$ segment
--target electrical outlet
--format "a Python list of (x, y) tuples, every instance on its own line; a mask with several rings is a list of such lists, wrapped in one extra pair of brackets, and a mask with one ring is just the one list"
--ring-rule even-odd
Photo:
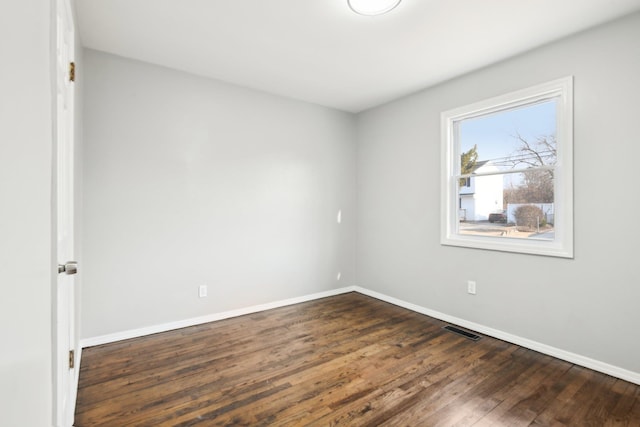
[(467, 293), (475, 295), (476, 293), (476, 282), (474, 281), (469, 280), (467, 283)]
[(336, 277), (336, 281), (340, 281), (341, 279), (341, 272), (338, 272)]
[(208, 292), (207, 285), (200, 285), (199, 288), (199, 296), (200, 298), (207, 297)]

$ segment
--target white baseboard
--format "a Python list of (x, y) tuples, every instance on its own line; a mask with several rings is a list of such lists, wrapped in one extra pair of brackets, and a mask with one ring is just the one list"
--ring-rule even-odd
[(204, 316), (167, 323), (125, 331), (82, 339), (80, 343), (83, 348), (110, 343), (127, 339), (139, 337), (197, 325), (244, 315), (314, 300), (355, 291), (355, 287), (345, 287), (327, 291), (254, 306), (212, 314)]
[(373, 291), (356, 286), (352, 289), (360, 293), (410, 310), (419, 313), (450, 323), (505, 341), (578, 365), (640, 385), (640, 373), (631, 371), (593, 359), (544, 344), (472, 322), (429, 309)]
[(142, 328), (94, 337), (81, 340), (81, 347), (78, 351), (78, 369), (80, 361), (81, 348), (89, 347), (148, 335), (225, 319), (263, 311), (355, 291), (362, 294), (450, 323), (551, 356), (640, 385), (640, 373), (631, 371), (593, 359), (495, 329), (436, 311), (358, 286), (351, 286), (342, 288), (239, 309)]

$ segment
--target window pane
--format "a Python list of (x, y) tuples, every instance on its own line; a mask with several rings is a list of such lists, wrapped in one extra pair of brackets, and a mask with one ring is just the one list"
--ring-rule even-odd
[(478, 172), (489, 167), (504, 171), (533, 167), (555, 165), (557, 148), (556, 141), (556, 119), (557, 99), (551, 99), (546, 101), (475, 117), (462, 120), (456, 123), (458, 131), (458, 142), (461, 154), (460, 173), (464, 175)]
[(560, 257), (573, 258), (573, 109), (573, 78), (569, 76), (445, 111), (441, 114), (442, 134), (441, 220), (442, 226), (440, 237), (443, 245)]
[(554, 170), (533, 170), (520, 173), (512, 173), (470, 177), (470, 186), (458, 185), (459, 215), (458, 232), (462, 235), (468, 235), (528, 239), (555, 240), (554, 224), (555, 220), (554, 177)]

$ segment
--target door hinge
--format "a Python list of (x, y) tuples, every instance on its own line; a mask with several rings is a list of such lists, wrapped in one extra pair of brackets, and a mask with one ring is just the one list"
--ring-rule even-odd
[(74, 350), (70, 350), (69, 353), (69, 359), (68, 361), (69, 365), (69, 369), (73, 369), (75, 364), (75, 357)]
[(70, 62), (69, 65), (69, 81), (74, 82), (75, 82), (75, 64), (74, 62)]

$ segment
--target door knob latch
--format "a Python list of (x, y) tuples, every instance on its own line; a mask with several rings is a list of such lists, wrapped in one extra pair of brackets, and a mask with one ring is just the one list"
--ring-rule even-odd
[(77, 262), (75, 261), (70, 261), (66, 263), (58, 265), (58, 272), (59, 274), (64, 273), (68, 275), (72, 275), (77, 273)]

